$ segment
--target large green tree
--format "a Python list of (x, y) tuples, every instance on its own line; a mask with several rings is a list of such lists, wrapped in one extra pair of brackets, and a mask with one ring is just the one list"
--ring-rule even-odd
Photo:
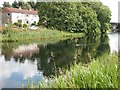
[(23, 9), (32, 9), (30, 8), (36, 9), (36, 3), (32, 0), (28, 1), (30, 2), (25, 2), (22, 0), (18, 0), (18, 2), (16, 1), (13, 2), (12, 5), (13, 8), (17, 8), (21, 7)]
[(106, 33), (106, 31), (110, 29), (110, 24), (111, 16), (111, 12), (109, 8), (101, 3), (102, 2), (88, 2), (90, 3), (86, 2), (83, 2), (84, 5), (87, 6), (91, 7), (96, 13), (97, 14), (97, 18), (100, 23), (100, 27), (101, 33)]
[(98, 2), (75, 2), (77, 3), (73, 2), (38, 2), (37, 5), (37, 7), (39, 11), (39, 15), (40, 19), (39, 20), (39, 24), (43, 25), (49, 28), (54, 28), (60, 30), (72, 32), (83, 32), (87, 34), (105, 33), (109, 28), (109, 25), (111, 13), (108, 7), (104, 6), (102, 3)]
[(22, 2), (18, 2), (19, 7), (21, 7), (23, 9), (31, 9), (31, 7), (28, 3)]
[(31, 0), (27, 2), (31, 7), (32, 8), (35, 10), (37, 9), (36, 4), (34, 1), (35, 0)]

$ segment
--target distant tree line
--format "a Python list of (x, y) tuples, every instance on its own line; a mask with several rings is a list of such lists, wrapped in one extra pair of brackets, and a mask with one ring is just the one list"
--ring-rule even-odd
[(20, 8), (23, 9), (32, 9), (36, 10), (37, 8), (36, 9), (36, 4), (33, 0), (27, 1), (29, 2), (25, 2), (21, 0), (20, 1), (16, 2), (18, 1), (14, 1), (12, 4), (12, 5), (8, 2), (5, 1), (3, 4), (3, 8), (6, 7)]

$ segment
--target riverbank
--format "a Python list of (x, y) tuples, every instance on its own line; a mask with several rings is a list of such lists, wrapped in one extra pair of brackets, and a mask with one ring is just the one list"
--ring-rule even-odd
[(2, 42), (15, 42), (29, 40), (44, 39), (46, 39), (55, 38), (53, 39), (57, 38), (61, 38), (59, 39), (70, 37), (81, 37), (84, 35), (81, 33), (72, 33), (66, 32), (55, 30), (50, 30), (46, 28), (41, 28), (43, 29), (33, 30), (6, 30), (2, 32)]
[(40, 82), (40, 85), (36, 85), (35, 82), (32, 86), (30, 85), (29, 84), (28, 88), (32, 87), (33, 88), (118, 88), (118, 75), (117, 71), (118, 65), (118, 58), (117, 54), (115, 55), (105, 55), (104, 57), (100, 57), (97, 59), (92, 61), (92, 62), (87, 65), (82, 65), (80, 62), (79, 64), (71, 65), (71, 66), (70, 70), (66, 70), (66, 72), (61, 74), (61, 75), (58, 76), (54, 76), (51, 80), (51, 82)]

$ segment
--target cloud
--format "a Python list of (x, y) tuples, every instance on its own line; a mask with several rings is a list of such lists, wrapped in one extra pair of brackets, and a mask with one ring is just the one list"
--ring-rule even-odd
[[(13, 74), (13, 73), (17, 73), (23, 76), (21, 76), (22, 78), (22, 80), (27, 80), (25, 79), (31, 78), (37, 75), (39, 75), (40, 77), (39, 71), (37, 69), (37, 64), (36, 66), (37, 62), (38, 61), (33, 62), (29, 60), (25, 60), (25, 62), (24, 63), (20, 63), (13, 60), (15, 59), (11, 59), (10, 61), (5, 61), (4, 56), (0, 56), (0, 73), (1, 71), (0, 78), (0, 85), (4, 86), (5, 83), (6, 85), (7, 80), (11, 78)], [(44, 77), (42, 75), (41, 73), (41, 77)]]

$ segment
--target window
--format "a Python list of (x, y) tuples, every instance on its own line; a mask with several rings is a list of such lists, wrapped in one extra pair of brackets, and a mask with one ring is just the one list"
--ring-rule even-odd
[(27, 25), (29, 22), (30, 21), (26, 21)]
[(10, 16), (10, 13), (6, 14), (9, 16)]
[(28, 17), (30, 15), (25, 15)]

